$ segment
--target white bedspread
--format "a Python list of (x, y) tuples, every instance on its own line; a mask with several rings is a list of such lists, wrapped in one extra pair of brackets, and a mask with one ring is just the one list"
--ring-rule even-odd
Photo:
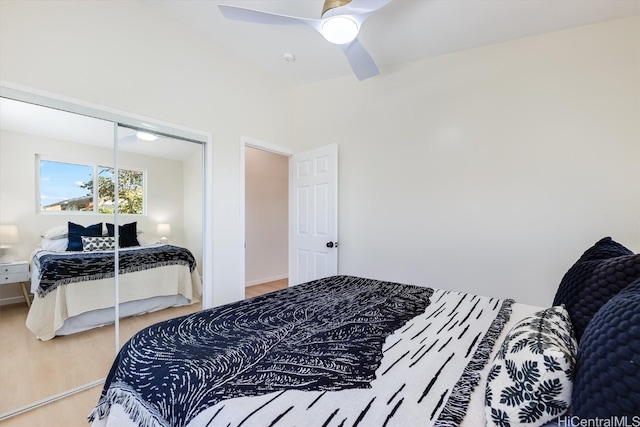
[[(109, 308), (114, 306), (115, 297), (114, 278), (72, 283), (57, 288), (43, 297), (35, 297), (29, 312), (26, 323), (27, 327), (41, 340), (51, 340), (63, 326), (67, 319), (95, 310)], [(202, 290), (202, 284), (197, 270), (190, 272), (188, 266), (176, 265), (171, 265), (152, 269), (124, 274), (119, 276), (120, 303), (135, 301), (160, 296), (181, 295), (192, 302), (200, 301)]]

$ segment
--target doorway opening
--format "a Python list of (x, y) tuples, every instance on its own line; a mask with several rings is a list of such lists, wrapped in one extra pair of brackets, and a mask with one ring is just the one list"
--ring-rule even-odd
[[(245, 289), (256, 285), (267, 286), (272, 284), (275, 290), (287, 285), (289, 270), (289, 220), (288, 216), (289, 204), (289, 156), (293, 153), (282, 147), (278, 147), (252, 140), (243, 139), (241, 148), (244, 188), (243, 210), (244, 228), (244, 281)], [(251, 295), (250, 289), (246, 294)]]

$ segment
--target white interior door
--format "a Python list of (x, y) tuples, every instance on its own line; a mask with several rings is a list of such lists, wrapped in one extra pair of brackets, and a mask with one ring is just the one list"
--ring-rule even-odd
[(337, 246), (338, 202), (338, 182), (337, 143), (291, 156), (289, 164), (290, 174), (289, 220), (290, 224), (289, 265), (289, 286), (337, 274), (338, 250)]

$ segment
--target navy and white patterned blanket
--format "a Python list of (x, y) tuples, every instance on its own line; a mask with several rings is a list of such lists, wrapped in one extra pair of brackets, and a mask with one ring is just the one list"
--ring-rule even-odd
[[(36, 291), (38, 296), (43, 297), (61, 285), (92, 280), (114, 277), (115, 265), (114, 251), (98, 251), (92, 252), (37, 253), (33, 259), (39, 270), (38, 278), (39, 285)], [(122, 274), (170, 265), (188, 265), (192, 273), (196, 267), (196, 260), (188, 249), (170, 245), (162, 245), (119, 250), (118, 262), (119, 266), (119, 274)]]
[(116, 404), (137, 426), (300, 425), (457, 425), (464, 415), (466, 405), (498, 335), (509, 316), (511, 302), (428, 288), (347, 276), (335, 276), (156, 324), (138, 333), (122, 348), (108, 376), (99, 403), (90, 416), (95, 425), (105, 425), (112, 407)]

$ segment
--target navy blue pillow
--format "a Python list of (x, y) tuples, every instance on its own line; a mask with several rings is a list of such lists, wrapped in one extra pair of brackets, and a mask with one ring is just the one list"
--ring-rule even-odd
[(102, 223), (95, 224), (85, 227), (81, 225), (70, 222), (68, 222), (68, 242), (67, 251), (83, 251), (82, 236), (97, 237), (102, 236)]
[[(137, 239), (137, 222), (133, 222), (119, 226), (119, 247), (122, 248), (136, 246), (140, 246), (139, 242)], [(108, 223), (106, 225), (109, 237), (114, 237), (115, 232), (114, 228), (114, 224)]]
[(577, 417), (593, 419), (597, 417), (610, 419), (615, 416), (628, 416), (640, 414), (640, 279), (635, 281), (608, 301), (595, 315), (587, 327), (578, 348), (576, 376), (572, 396), (573, 412)]
[(581, 262), (587, 261), (602, 260), (625, 255), (633, 255), (633, 252), (619, 243), (614, 241), (611, 237), (604, 237), (597, 242), (590, 248), (586, 250), (580, 258), (578, 262), (583, 261)]
[(629, 284), (640, 277), (640, 254), (635, 255), (628, 249), (614, 241), (609, 236), (597, 242), (593, 247), (589, 248), (567, 272), (564, 276), (555, 295), (553, 306), (564, 304), (570, 316), (579, 343), (586, 327), (593, 316), (608, 300)]

